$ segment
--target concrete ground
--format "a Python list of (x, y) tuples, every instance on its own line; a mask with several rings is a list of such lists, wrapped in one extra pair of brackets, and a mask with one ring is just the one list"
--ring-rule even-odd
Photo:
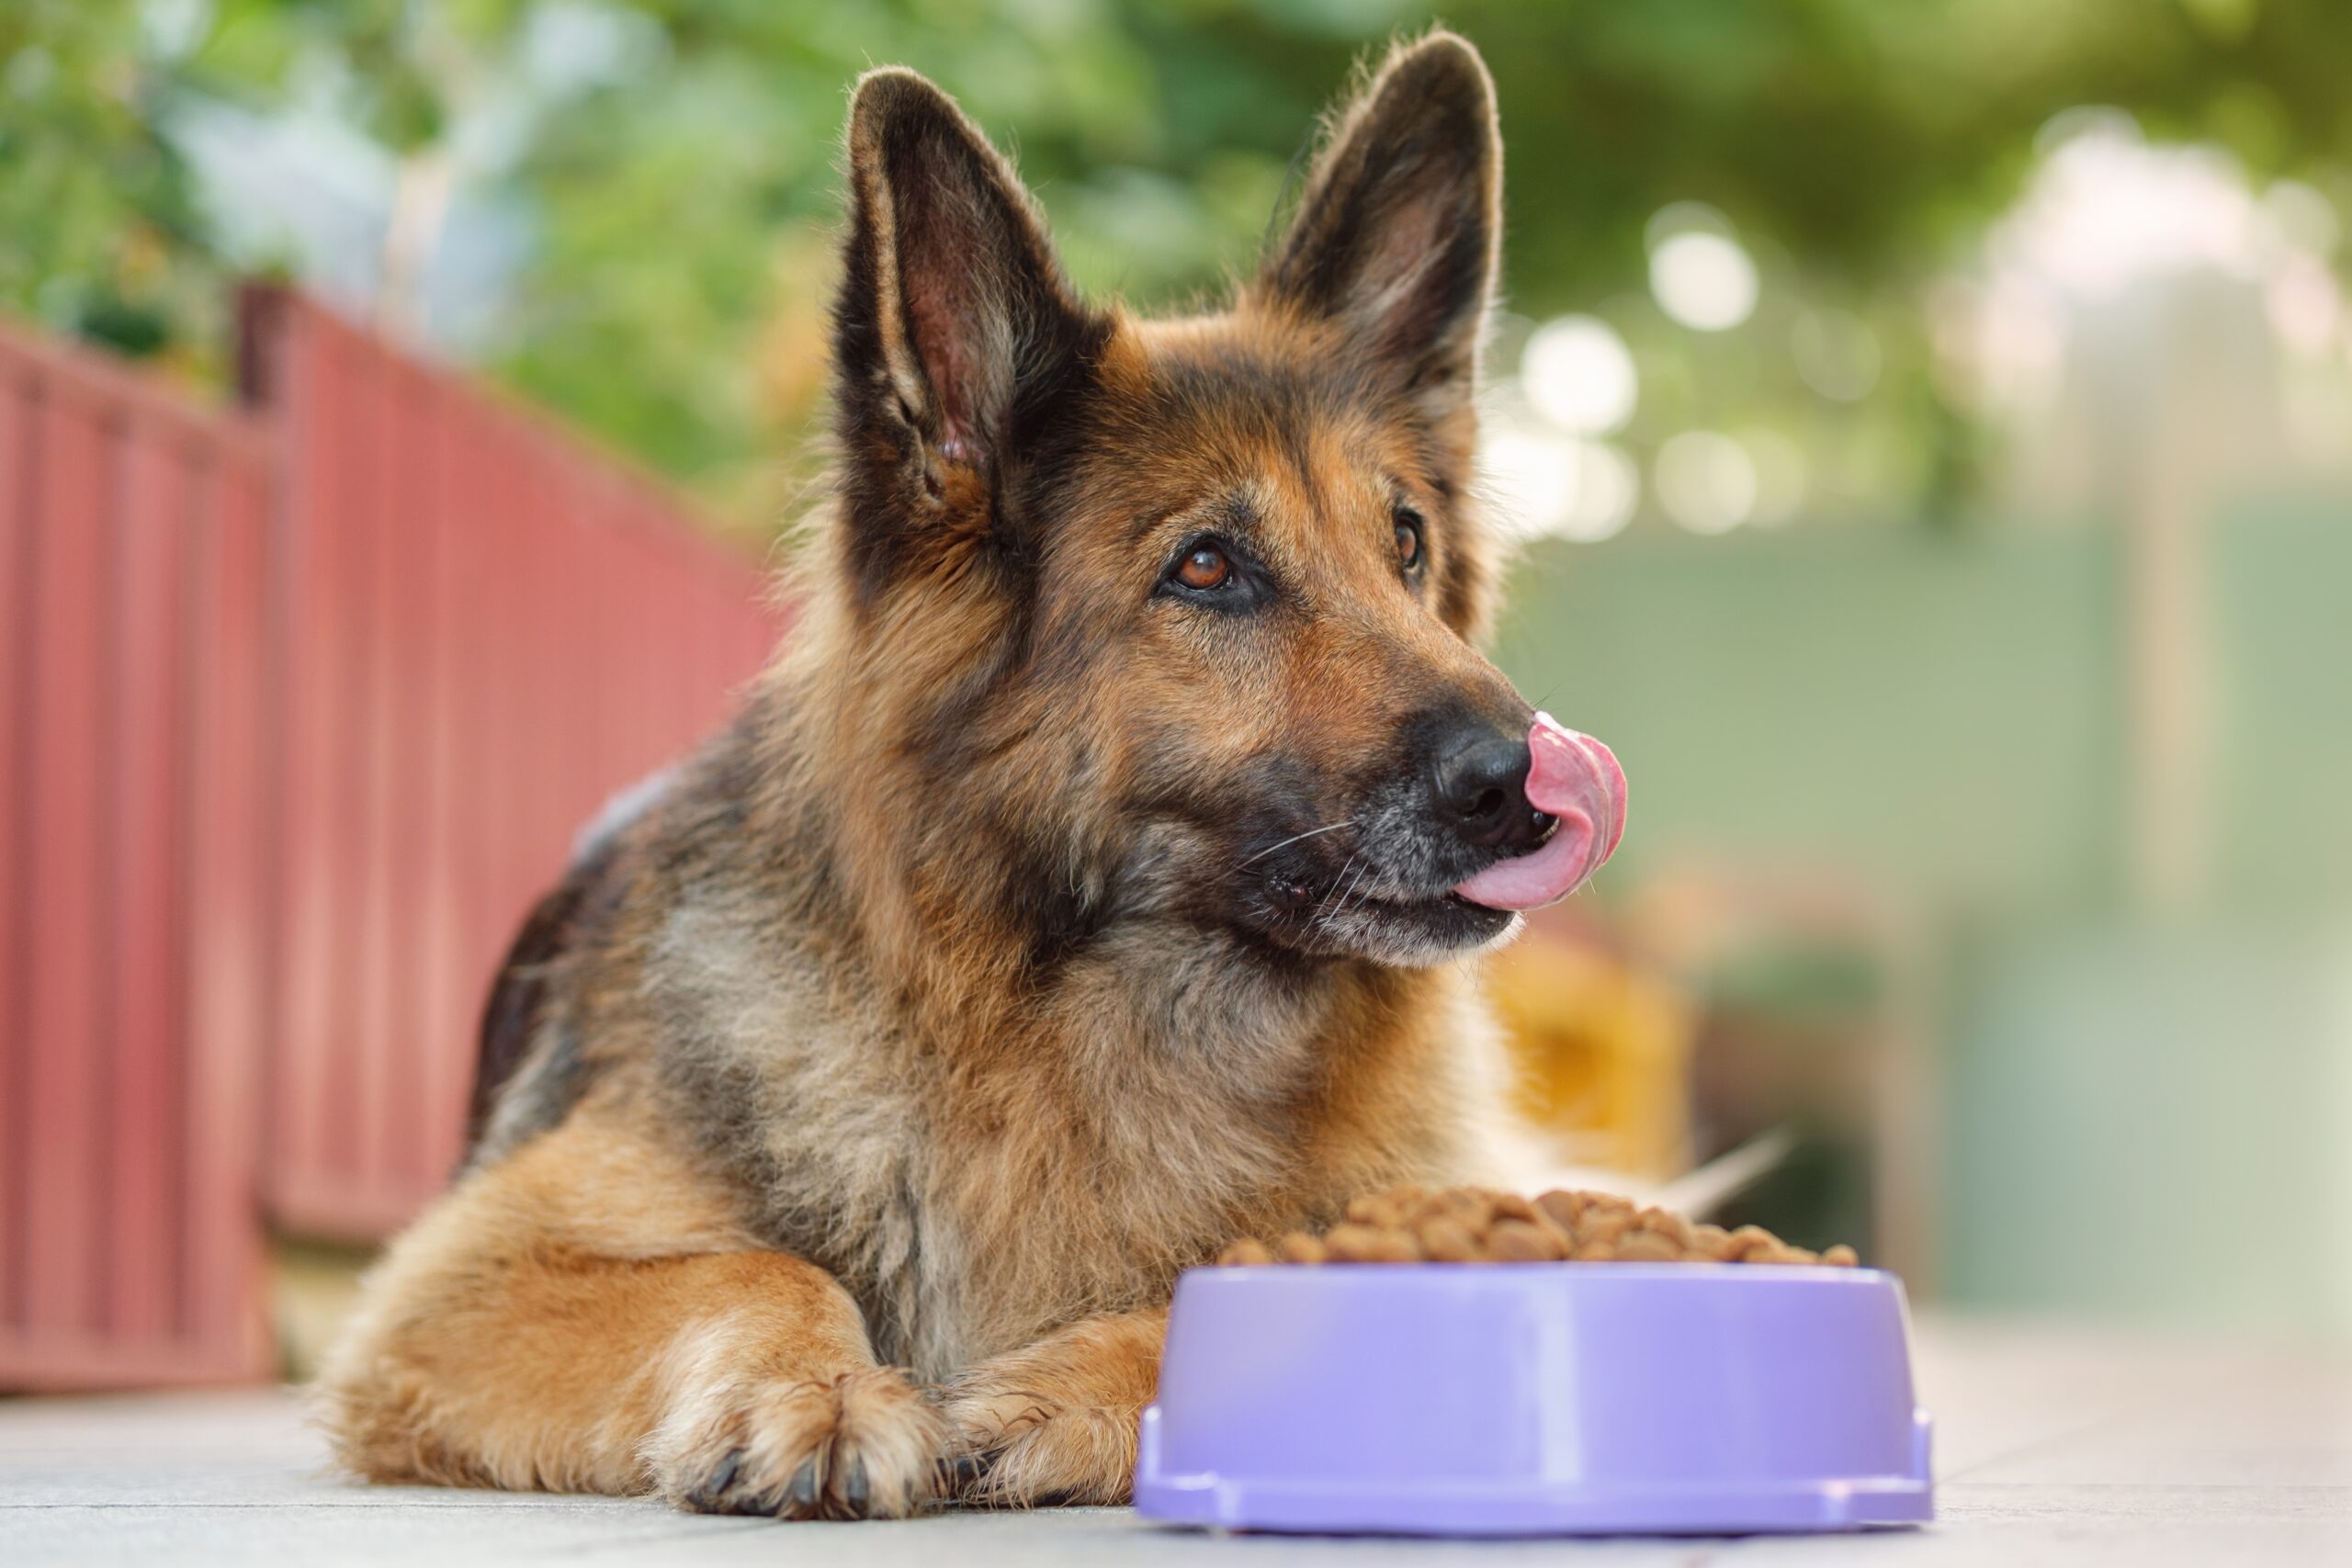
[(897, 1524), (794, 1524), (681, 1516), (647, 1502), (356, 1486), (322, 1472), (322, 1450), (288, 1394), (274, 1392), (0, 1402), (0, 1565), (427, 1562), (439, 1568), (481, 1563), (855, 1563), (949, 1568), (994, 1564), (1247, 1563), (1267, 1568), (1545, 1562), (1685, 1567), (1816, 1562), (1851, 1568), (1919, 1564), (2306, 1565), (2352, 1563), (2352, 1359), (2331, 1354), (2165, 1342), (2108, 1334), (1928, 1324), (1918, 1337), (1922, 1396), (1938, 1416), (1940, 1521), (1929, 1529), (1848, 1538), (1480, 1542), (1217, 1537), (1159, 1529), (1121, 1510), (1070, 1510), (1025, 1515), (952, 1514)]

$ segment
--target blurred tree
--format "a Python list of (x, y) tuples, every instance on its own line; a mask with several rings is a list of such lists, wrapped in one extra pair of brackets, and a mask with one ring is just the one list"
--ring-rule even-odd
[[(41, 315), (137, 350), (201, 340), (218, 306), (200, 283), (221, 269), (156, 113), (175, 94), (198, 93), (263, 109), (323, 105), (400, 160), (385, 286), (395, 294), (459, 181), (528, 215), (531, 258), (501, 310), (490, 361), (508, 381), (746, 514), (769, 507), (763, 455), (789, 449), (814, 406), (844, 87), (867, 63), (899, 60), (935, 76), (1021, 158), (1082, 285), (1162, 305), (1211, 289), (1253, 256), (1312, 118), (1363, 51), (1430, 15), (1400, 0), (17, 0), (1, 20), (0, 295)], [(2324, 183), (2352, 161), (2352, 118), (2336, 80), (2352, 54), (2352, 7), (2335, 0), (1462, 0), (1445, 17), (1482, 45), (1498, 78), (1510, 157), (1510, 298), (1530, 315), (1606, 305), (1642, 288), (1646, 223), (1668, 201), (1704, 200), (1730, 217), (1773, 276), (1876, 321), (1889, 347), (1862, 458), (1923, 490), (1957, 482), (1953, 423), (1917, 366), (1915, 282), (2012, 191), (2049, 117), (2084, 102), (2120, 105), (2159, 133), (2217, 140), (2262, 175), (2300, 171)], [(1754, 404), (1787, 390), (1728, 340), (1683, 370), (1720, 404), (1725, 385)], [(1658, 324), (1632, 309), (1619, 323), (1637, 346)]]
[(196, 209), (186, 165), (158, 129), (136, 0), (17, 0), (0, 11), (0, 303), (136, 356), (182, 354), (219, 343), (221, 271), (209, 233)]

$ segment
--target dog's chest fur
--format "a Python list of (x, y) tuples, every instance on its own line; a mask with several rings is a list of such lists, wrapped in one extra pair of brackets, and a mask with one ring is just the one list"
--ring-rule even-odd
[(861, 1300), (878, 1354), (937, 1377), (1087, 1314), (1154, 1304), (1181, 1269), (1204, 1260), (1227, 1238), (1329, 1220), (1349, 1195), (1405, 1179), (1437, 1179), (1462, 1168), (1470, 1106), (1481, 1102), (1476, 1010), (1458, 976), (1272, 976), (1195, 930), (1148, 922), (1115, 933), (1046, 987), (988, 1019), (937, 1019), (842, 959), (841, 945), (779, 915), (752, 886), (707, 882), (667, 911), (647, 957), (644, 994), (657, 1014), (667, 1114), (739, 1192), (758, 1238), (825, 1265)]

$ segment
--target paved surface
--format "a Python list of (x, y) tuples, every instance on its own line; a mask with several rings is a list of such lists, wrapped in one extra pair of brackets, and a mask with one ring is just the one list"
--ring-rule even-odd
[(431, 1562), (437, 1568), (476, 1563), (904, 1564), (921, 1568), (1142, 1563), (1303, 1565), (1568, 1562), (1654, 1568), (1819, 1562), (1847, 1568), (1919, 1564), (2298, 1565), (2352, 1564), (2352, 1360), (2323, 1354), (2184, 1345), (2110, 1335), (1928, 1325), (1919, 1338), (1922, 1393), (1939, 1417), (1941, 1521), (1928, 1529), (1839, 1538), (1470, 1543), (1207, 1536), (1155, 1529), (1121, 1510), (1070, 1510), (1023, 1516), (956, 1514), (898, 1524), (805, 1525), (688, 1517), (644, 1502), (355, 1486), (322, 1472), (322, 1450), (288, 1395), (263, 1393), (0, 1403), (0, 1564)]

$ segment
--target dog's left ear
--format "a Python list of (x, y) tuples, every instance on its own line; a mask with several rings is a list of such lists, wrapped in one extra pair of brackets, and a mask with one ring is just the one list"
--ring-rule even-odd
[(1439, 31), (1396, 50), (1336, 121), (1288, 232), (1261, 271), (1259, 288), (1264, 298), (1342, 325), (1435, 418), (1466, 405), (1475, 387), (1477, 357), (1495, 285), (1499, 243), (1501, 152), (1492, 82), (1476, 50), (1458, 35)]
[(851, 221), (834, 321), (837, 419), (856, 524), (861, 568), (879, 573), (934, 521), (982, 526), (996, 478), (1023, 434), (1023, 411), (1080, 362), (1089, 319), (1062, 274), (1028, 194), (1009, 165), (944, 93), (919, 74), (898, 67), (871, 71), (856, 85), (846, 135)]

